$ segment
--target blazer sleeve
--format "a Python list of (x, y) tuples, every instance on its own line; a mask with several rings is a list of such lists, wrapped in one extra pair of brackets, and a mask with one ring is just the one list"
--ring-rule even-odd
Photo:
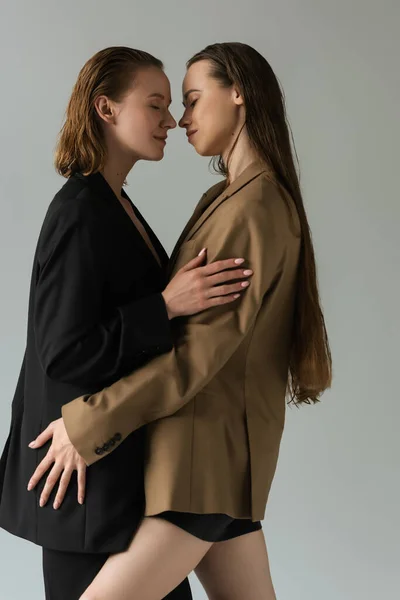
[(95, 216), (88, 211), (82, 199), (82, 203), (71, 201), (50, 217), (44, 227), (38, 255), (39, 269), (36, 280), (34, 314), (34, 323), (37, 351), (41, 365), (49, 378), (62, 382), (99, 388), (133, 370), (138, 363), (142, 364), (147, 355), (151, 356), (170, 350), (173, 342), (167, 311), (161, 294), (154, 294), (108, 311), (104, 306), (106, 279), (106, 267), (104, 255), (104, 235)]
[(206, 311), (187, 319), (183, 334), (169, 353), (154, 359), (147, 365), (98, 393), (78, 398), (62, 407), (63, 418), (70, 440), (89, 466), (111, 451), (133, 431), (145, 424), (173, 414), (185, 405), (211, 380), (230, 358), (246, 335), (255, 324), (258, 312), (264, 297), (279, 276), (282, 268), (288, 237), (285, 233), (286, 223), (279, 223), (278, 212), (270, 209), (271, 203), (265, 204), (262, 200), (247, 208), (245, 219), (242, 211), (226, 210), (207, 232), (208, 257), (210, 261), (236, 256), (247, 258), (254, 271), (250, 286), (239, 301)]

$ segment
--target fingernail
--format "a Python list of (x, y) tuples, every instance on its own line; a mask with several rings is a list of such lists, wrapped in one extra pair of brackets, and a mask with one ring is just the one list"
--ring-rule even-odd
[(198, 256), (201, 256), (206, 250), (206, 248), (203, 248), (200, 252)]
[(44, 500), (40, 499), (39, 506), (42, 507), (44, 506)]
[(56, 511), (59, 507), (59, 503), (55, 502), (53, 506)]
[(79, 499), (79, 503), (82, 504), (83, 504), (83, 497), (80, 497)]
[(35, 445), (35, 441), (34, 441), (30, 443), (29, 446), (31, 448), (33, 448)]
[(236, 265), (237, 264), (241, 264), (243, 263), (245, 259), (241, 258), (239, 258), (234, 261)]
[(234, 297), (236, 299), (240, 297), (240, 294), (235, 294)]
[(248, 276), (254, 273), (253, 272), (252, 270), (244, 270), (243, 274), (246, 276)]
[(32, 485), (30, 482), (27, 487), (27, 490), (30, 491), (31, 491), (32, 487)]
[(241, 284), (242, 285), (240, 286), (244, 288), (249, 286), (250, 285), (249, 282), (242, 282)]

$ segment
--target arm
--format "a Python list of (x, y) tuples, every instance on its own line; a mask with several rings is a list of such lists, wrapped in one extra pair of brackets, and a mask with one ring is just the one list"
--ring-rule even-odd
[[(243, 211), (225, 209), (223, 217), (208, 230), (207, 246), (210, 260), (217, 260), (233, 253), (238, 256), (247, 256), (254, 271), (252, 283), (238, 305), (228, 305), (205, 312), (188, 319), (182, 338), (176, 342), (173, 350), (99, 393), (77, 399), (65, 405), (62, 410), (63, 418), (70, 440), (89, 466), (101, 458), (101, 454), (96, 453), (96, 448), (105, 444), (110, 451), (131, 432), (147, 423), (175, 413), (188, 402), (210, 381), (229, 359), (254, 324), (264, 296), (279, 275), (288, 238), (282, 219), (282, 211), (273, 210), (274, 203), (265, 204), (262, 198), (250, 206), (243, 219)], [(276, 202), (283, 202), (275, 197)]]
[(39, 255), (40, 264), (35, 293), (34, 325), (38, 355), (43, 369), (50, 378), (73, 384), (98, 386), (132, 371), (137, 363), (147, 356), (169, 351), (172, 346), (170, 324), (162, 294), (154, 294), (123, 306), (117, 307), (105, 316), (102, 304), (105, 287), (106, 268), (103, 239), (104, 233), (83, 201), (70, 202), (52, 215), (44, 228)]

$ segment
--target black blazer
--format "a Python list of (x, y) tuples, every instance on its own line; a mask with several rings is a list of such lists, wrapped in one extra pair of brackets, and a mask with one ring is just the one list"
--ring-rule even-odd
[(30, 293), (26, 350), (12, 406), (11, 429), (0, 461), (0, 526), (10, 532), (44, 547), (65, 551), (86, 552), (119, 552), (126, 549), (143, 514), (144, 504), (143, 468), (145, 448), (145, 428), (131, 434), (116, 450), (87, 470), (86, 500), (82, 507), (77, 501), (77, 480), (75, 472), (63, 503), (58, 510), (52, 509), (56, 488), (44, 508), (38, 506), (45, 477), (35, 491), (27, 492), (27, 484), (37, 465), (47, 452), (50, 442), (39, 450), (28, 449), (28, 445), (51, 421), (60, 418), (62, 405), (81, 395), (101, 390), (155, 356), (171, 349), (173, 344), (170, 325), (161, 292), (166, 284), (167, 255), (156, 237), (135, 207), (135, 212), (145, 227), (162, 262), (161, 268), (144, 240), (101, 174), (86, 176), (76, 174), (69, 179), (51, 202), (40, 235), (34, 259)]

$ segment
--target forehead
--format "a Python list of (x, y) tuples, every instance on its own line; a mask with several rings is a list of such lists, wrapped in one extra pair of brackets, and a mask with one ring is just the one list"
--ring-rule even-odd
[(206, 60), (202, 60), (197, 62), (190, 66), (185, 75), (183, 82), (182, 88), (184, 93), (188, 90), (192, 88), (197, 88), (204, 87), (206, 83), (212, 81), (212, 79), (209, 75), (210, 71), (210, 62)]
[(168, 100), (171, 94), (170, 89), (170, 83), (168, 78), (162, 70), (156, 67), (147, 67), (149, 68), (140, 69), (136, 74), (134, 80), (133, 90), (148, 95), (156, 93), (163, 94)]

